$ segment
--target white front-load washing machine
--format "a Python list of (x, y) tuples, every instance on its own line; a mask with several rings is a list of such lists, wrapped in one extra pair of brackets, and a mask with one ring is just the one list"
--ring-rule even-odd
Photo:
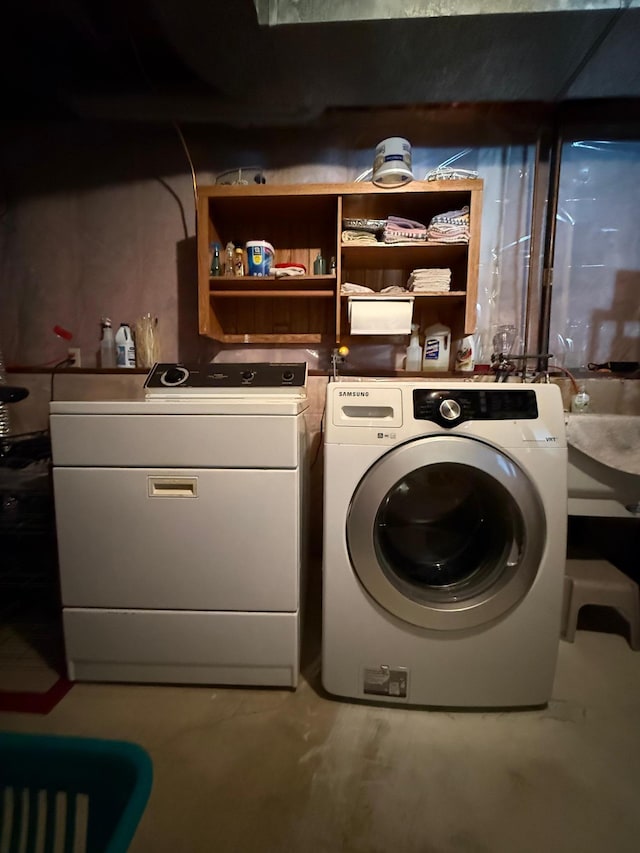
[(429, 706), (505, 708), (543, 706), (550, 699), (558, 651), (566, 548), (567, 500), (567, 454), (561, 394), (555, 385), (375, 380), (342, 381), (328, 385), (325, 436), (322, 680), (327, 692), (343, 697)]

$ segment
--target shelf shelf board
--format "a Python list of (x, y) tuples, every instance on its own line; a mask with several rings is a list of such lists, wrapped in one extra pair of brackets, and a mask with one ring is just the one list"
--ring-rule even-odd
[(254, 298), (280, 299), (285, 298), (317, 298), (324, 299), (335, 298), (335, 289), (336, 277), (334, 273), (327, 275), (312, 275), (277, 278), (273, 276), (263, 276), (209, 277), (209, 290), (211, 298), (233, 299)]
[(277, 277), (275, 276), (210, 276), (209, 279), (211, 283), (223, 282), (228, 285), (237, 284), (239, 285), (249, 283), (255, 285), (264, 284), (273, 287), (274, 282), (278, 282), (281, 286), (287, 286), (293, 283), (310, 283), (336, 280), (336, 275), (334, 274), (314, 275), (288, 276)]
[(270, 333), (266, 334), (262, 333), (242, 333), (240, 334), (225, 334), (220, 336), (219, 340), (224, 343), (237, 344), (319, 344), (323, 342), (326, 337), (319, 333)]
[(231, 298), (235, 299), (250, 298), (265, 298), (270, 299), (293, 298), (334, 298), (335, 294), (335, 290), (315, 290), (311, 289), (303, 290), (252, 290), (222, 290), (224, 291), (211, 290), (209, 295), (213, 298)]
[(432, 249), (468, 248), (468, 241), (452, 242), (420, 241), (416, 241), (395, 243), (388, 243), (380, 241), (375, 243), (343, 242), (340, 247), (342, 249), (363, 251), (370, 250), (376, 251), (387, 250), (410, 250), (415, 248)]
[(431, 299), (436, 298), (463, 298), (467, 295), (465, 291), (450, 291), (442, 293), (414, 292), (408, 291), (405, 293), (384, 294), (375, 292), (369, 293), (340, 293), (341, 299), (346, 299), (350, 298), (357, 299), (373, 299), (395, 298), (394, 297), (400, 298), (408, 296), (415, 297), (416, 299), (427, 298)]

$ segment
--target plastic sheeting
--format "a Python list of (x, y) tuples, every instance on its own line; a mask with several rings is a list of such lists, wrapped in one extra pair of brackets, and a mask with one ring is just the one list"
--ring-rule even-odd
[[(74, 332), (72, 344), (81, 348), (83, 366), (93, 367), (98, 346), (100, 316), (109, 315), (115, 323), (132, 321), (148, 312), (160, 319), (163, 359), (224, 358), (237, 361), (256, 357), (256, 347), (224, 347), (198, 335), (193, 201), (189, 175), (170, 130), (165, 133), (119, 128), (110, 130), (107, 142), (101, 129), (50, 128), (46, 140), (30, 135), (1, 150), (11, 182), (0, 222), (0, 339), (9, 365), (35, 365), (64, 358), (67, 349), (51, 331), (57, 322)], [(639, 360), (640, 242), (637, 238), (637, 187), (640, 176), (640, 144), (581, 141), (565, 146), (561, 180), (552, 317), (551, 351), (570, 368), (587, 361)], [(510, 145), (468, 148), (412, 147), (414, 175), (420, 178), (447, 161), (454, 168), (476, 170), (485, 183), (478, 288), (477, 363), (489, 363), (497, 326), (514, 323), (519, 339), (513, 349), (521, 351), (530, 247), (534, 146)], [(262, 162), (269, 183), (353, 181), (373, 161), (373, 150), (345, 137), (341, 145), (323, 146), (322, 140), (303, 143), (293, 135), (286, 143), (263, 142), (250, 149), (211, 139), (211, 149), (193, 151), (196, 160), (214, 164), (210, 172), (198, 171), (201, 183), (213, 183), (213, 175), (236, 162)], [(392, 370), (402, 366), (408, 335), (383, 342), (354, 344), (346, 365), (349, 369)], [(307, 359), (311, 368), (330, 369), (332, 343), (314, 348), (263, 348), (264, 358)]]
[(640, 167), (640, 141), (579, 140), (564, 145), (560, 178), (550, 335), (550, 348), (560, 364), (572, 369), (584, 369), (588, 362), (640, 361), (640, 239), (638, 235)]

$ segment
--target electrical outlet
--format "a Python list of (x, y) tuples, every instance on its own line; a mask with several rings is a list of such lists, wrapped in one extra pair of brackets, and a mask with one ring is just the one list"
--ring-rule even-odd
[(81, 348), (68, 347), (68, 358), (73, 360), (69, 367), (81, 367)]

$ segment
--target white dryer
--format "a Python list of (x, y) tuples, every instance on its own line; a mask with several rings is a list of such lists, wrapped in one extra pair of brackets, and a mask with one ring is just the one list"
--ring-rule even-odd
[(328, 692), (344, 697), (430, 706), (507, 708), (544, 705), (550, 698), (558, 650), (566, 548), (567, 498), (567, 454), (561, 394), (555, 385), (374, 380), (342, 381), (328, 385), (325, 443), (322, 680)]
[(306, 432), (306, 364), (156, 364), (146, 381), (146, 400), (58, 401), (51, 403), (53, 473), (65, 643), (69, 678), (80, 680), (194, 683), (296, 687), (299, 673), (302, 587), (305, 554)]

